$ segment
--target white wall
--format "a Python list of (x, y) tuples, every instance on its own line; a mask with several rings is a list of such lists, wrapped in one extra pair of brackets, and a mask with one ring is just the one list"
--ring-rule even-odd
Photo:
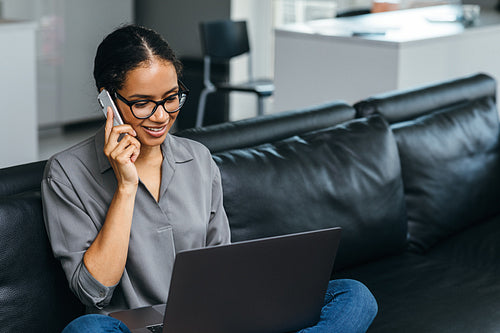
[(38, 118), (40, 127), (55, 127), (65, 124), (86, 120), (99, 119), (102, 115), (97, 106), (96, 99), (96, 90), (93, 79), (93, 61), (98, 44), (107, 34), (120, 25), (126, 23), (131, 23), (133, 19), (133, 0), (2, 0), (3, 4), (2, 12), (5, 17), (20, 19), (29, 19), (37, 22), (37, 62)]
[(36, 86), (35, 29), (35, 23), (20, 23), (4, 24), (0, 22), (0, 45), (9, 47), (2, 48), (0, 55), (0, 99), (2, 103), (0, 110), (0, 143), (0, 168), (18, 164), (31, 162), (37, 159), (38, 150)]

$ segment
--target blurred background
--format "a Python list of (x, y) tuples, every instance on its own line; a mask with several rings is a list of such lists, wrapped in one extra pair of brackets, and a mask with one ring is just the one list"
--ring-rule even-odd
[[(93, 60), (97, 46), (106, 35), (121, 24), (136, 23), (155, 29), (169, 42), (184, 64), (183, 80), (191, 92), (176, 125), (178, 130), (194, 126), (199, 95), (203, 87), (203, 59), (199, 30), (199, 22), (221, 19), (247, 20), (255, 77), (275, 77), (275, 29), (284, 25), (370, 12), (402, 9), (455, 2), (459, 0), (281, 0), (186, 0), (178, 1), (150, 0), (0, 0), (0, 86), (1, 114), (0, 140), (5, 144), (0, 149), (0, 167), (47, 158), (54, 153), (92, 134), (102, 123), (103, 117), (96, 103), (97, 92), (92, 79)], [(207, 114), (204, 125), (253, 117), (257, 106), (257, 99), (247, 93), (209, 94), (206, 106)], [(236, 81), (245, 79), (247, 58), (241, 57), (226, 63), (213, 63), (212, 74), (215, 79)], [(473, 0), (484, 9), (497, 7), (497, 0)], [(275, 98), (266, 98), (265, 113), (282, 111), (275, 108)]]

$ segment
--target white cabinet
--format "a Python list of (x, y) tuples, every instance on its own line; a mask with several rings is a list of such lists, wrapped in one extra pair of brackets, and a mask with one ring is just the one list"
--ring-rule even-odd
[(94, 56), (98, 45), (107, 34), (122, 24), (133, 22), (134, 0), (3, 0), (2, 14), (4, 17), (35, 20), (38, 24), (36, 53), (37, 61), (38, 123), (41, 128), (58, 126), (81, 121), (96, 119), (102, 116), (97, 107), (96, 98), (97, 93), (92, 76)]
[(35, 23), (29, 22), (0, 20), (0, 106), (0, 168), (33, 161), (37, 159), (38, 147), (36, 106), (37, 104), (35, 80), (36, 82), (35, 57)]

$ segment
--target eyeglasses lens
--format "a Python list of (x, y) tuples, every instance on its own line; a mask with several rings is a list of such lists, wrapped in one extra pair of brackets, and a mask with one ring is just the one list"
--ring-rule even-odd
[(184, 103), (186, 99), (186, 94), (182, 92), (169, 97), (160, 103), (158, 104), (152, 101), (148, 101), (146, 100), (137, 102), (132, 105), (132, 110), (135, 116), (139, 118), (145, 118), (151, 116), (156, 107), (162, 105), (166, 112), (171, 113), (177, 112), (181, 108)]

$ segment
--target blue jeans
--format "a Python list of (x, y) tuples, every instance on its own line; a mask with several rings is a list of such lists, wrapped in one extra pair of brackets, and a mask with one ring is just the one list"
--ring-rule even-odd
[(378, 306), (374, 297), (365, 285), (355, 280), (343, 279), (330, 281), (327, 291), (325, 295), (324, 305), (321, 311), (320, 318), (316, 325), (301, 330), (297, 333), (327, 333), (325, 332), (357, 333), (366, 332), (378, 312)]
[[(330, 281), (325, 297), (325, 301), (321, 313), (319, 322), (314, 326), (302, 329), (297, 333), (324, 333), (329, 332), (356, 333), (366, 332), (376, 315), (378, 310), (377, 304), (373, 296), (367, 288), (361, 283), (357, 281), (345, 279), (346, 280), (334, 280)], [(63, 333), (106, 332), (115, 332), (130, 333), (129, 329), (121, 322), (108, 316), (100, 315), (86, 315), (73, 320), (63, 331)]]
[(92, 332), (121, 333), (131, 333), (124, 323), (118, 320), (108, 316), (97, 314), (89, 314), (77, 318), (65, 327), (62, 333), (88, 333)]

